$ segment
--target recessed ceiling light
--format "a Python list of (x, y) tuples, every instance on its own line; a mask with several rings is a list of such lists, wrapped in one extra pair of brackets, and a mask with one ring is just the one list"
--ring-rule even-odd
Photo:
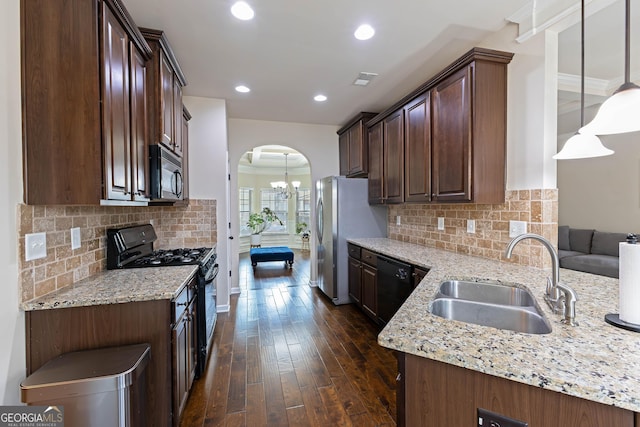
[(254, 11), (249, 4), (244, 1), (236, 1), (231, 8), (231, 13), (237, 18), (241, 20), (249, 20), (253, 19), (254, 15)]
[(325, 95), (319, 94), (314, 97), (315, 102), (316, 101), (319, 102), (323, 102), (327, 100), (327, 97)]
[(367, 24), (363, 24), (358, 27), (354, 33), (354, 36), (359, 40), (367, 40), (371, 38), (372, 38), (375, 33), (375, 31), (372, 26), (371, 26)]
[(244, 85), (239, 85), (235, 87), (235, 89), (236, 91), (242, 93), (246, 93), (250, 92), (250, 88)]

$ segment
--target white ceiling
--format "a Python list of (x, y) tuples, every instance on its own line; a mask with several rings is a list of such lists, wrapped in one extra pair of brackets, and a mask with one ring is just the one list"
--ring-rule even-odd
[[(248, 0), (257, 14), (253, 21), (239, 21), (230, 14), (231, 0), (123, 0), (137, 25), (165, 30), (188, 81), (184, 95), (226, 99), (228, 117), (237, 118), (335, 125), (342, 125), (360, 111), (378, 112), (386, 109), (487, 36), (509, 24), (505, 19), (531, 0), (457, 0), (449, 1), (407, 0)], [(353, 36), (354, 28), (365, 21), (376, 28), (376, 37), (367, 41), (357, 41)], [(366, 88), (351, 85), (360, 71), (380, 74)], [(244, 84), (253, 89), (248, 95), (233, 91), (237, 84)], [(325, 103), (316, 103), (311, 99), (320, 92), (329, 97)]]
[[(590, 121), (600, 104), (624, 82), (625, 0), (587, 0), (585, 26), (585, 110), (585, 122)], [(560, 75), (558, 99), (558, 133), (565, 139), (572, 135), (580, 125), (580, 110), (581, 34), (580, 21), (576, 20), (575, 24), (559, 32), (558, 43), (559, 60), (558, 67)], [(631, 78), (636, 84), (640, 83), (640, 3), (631, 1)]]
[[(306, 157), (297, 151), (288, 147), (277, 145), (265, 145), (253, 148), (251, 151), (246, 152), (240, 159), (239, 163), (240, 171), (247, 173), (251, 173), (252, 168), (269, 169), (273, 169), (272, 173), (279, 173), (284, 171), (284, 166), (288, 167), (288, 172), (298, 174), (306, 174), (310, 173), (309, 163)], [(269, 173), (263, 170), (259, 173)]]

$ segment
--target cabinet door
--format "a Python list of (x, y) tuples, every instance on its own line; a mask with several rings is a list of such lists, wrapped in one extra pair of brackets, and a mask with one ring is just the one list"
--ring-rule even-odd
[(431, 121), (430, 92), (419, 97), (404, 108), (405, 114), (405, 202), (426, 202), (431, 200)]
[(189, 380), (189, 366), (190, 360), (189, 351), (191, 334), (188, 319), (188, 314), (184, 313), (177, 322), (172, 331), (173, 361), (173, 409), (174, 419), (179, 419), (188, 397), (189, 388), (188, 384)]
[[(197, 328), (197, 320), (198, 316), (196, 298), (194, 298), (189, 306), (187, 313), (188, 313), (187, 324), (188, 331), (187, 344), (187, 365), (188, 369), (187, 384), (187, 396), (188, 398), (189, 391), (195, 379), (197, 368), (198, 357), (197, 342), (198, 333)], [(184, 403), (186, 404), (186, 399)]]
[(404, 111), (400, 109), (383, 120), (383, 162), (384, 166), (383, 173), (384, 184), (383, 185), (384, 203), (402, 203), (404, 200), (404, 191), (403, 187), (404, 181)]
[(189, 392), (195, 378), (197, 363), (197, 325), (196, 320), (198, 313), (196, 312), (197, 308), (195, 297), (186, 308), (177, 322), (172, 331), (173, 355), (173, 387), (174, 395), (173, 402), (174, 420), (179, 420), (186, 403), (189, 396)]
[(366, 138), (364, 134), (364, 128), (361, 120), (350, 128), (348, 132), (349, 134), (349, 176), (357, 176), (366, 175), (368, 168), (368, 156), (367, 154), (368, 148), (365, 143), (366, 142)]
[(132, 187), (134, 200), (148, 200), (149, 194), (148, 170), (149, 166), (148, 153), (148, 142), (147, 113), (146, 102), (147, 98), (146, 87), (146, 77), (147, 69), (145, 60), (132, 42), (130, 45), (131, 83), (130, 85), (131, 93), (130, 105), (131, 111), (131, 143)]
[(439, 202), (462, 201), (470, 201), (472, 197), (471, 186), (471, 145), (472, 141), (471, 126), (471, 81), (472, 65), (452, 75), (434, 88), (432, 93), (433, 99), (433, 136), (432, 140), (433, 148), (433, 191), (435, 199)]
[(358, 260), (352, 257), (348, 257), (348, 276), (349, 296), (353, 299), (355, 303), (361, 306), (362, 284), (361, 285), (362, 277), (362, 263)]
[(369, 148), (368, 152), (369, 162), (368, 189), (368, 200), (369, 204), (379, 204), (383, 203), (383, 139), (382, 131), (383, 123), (381, 121), (368, 129), (368, 144)]
[(367, 264), (362, 264), (362, 307), (367, 315), (368, 315), (375, 320), (377, 317), (377, 269)]
[(347, 131), (339, 135), (339, 158), (340, 172), (339, 172), (341, 176), (347, 176), (349, 173), (349, 132)]
[(182, 163), (183, 187), (182, 199), (175, 202), (174, 206), (189, 205), (189, 168), (188, 155), (189, 133), (189, 127), (188, 122), (191, 117), (189, 113), (184, 106), (181, 109), (182, 113), (181, 118), (182, 122), (181, 126), (182, 132), (181, 136), (182, 140), (182, 152), (183, 150)]
[(182, 156), (183, 151), (182, 130), (183, 113), (182, 96), (182, 88), (178, 80), (179, 79), (174, 79), (173, 102), (174, 124), (174, 152), (180, 156)]
[(160, 127), (161, 142), (171, 149), (174, 149), (174, 105), (174, 76), (173, 70), (164, 52), (160, 52), (160, 81), (161, 89), (160, 96), (161, 100), (160, 104), (161, 108), (160, 115), (161, 122)]
[[(131, 149), (129, 68), (129, 37), (107, 5), (103, 2), (103, 48), (102, 52), (103, 58), (103, 126), (105, 189), (105, 199), (131, 200), (131, 165), (130, 161)], [(69, 167), (79, 167), (82, 165), (69, 165)], [(93, 170), (86, 173), (94, 173)]]

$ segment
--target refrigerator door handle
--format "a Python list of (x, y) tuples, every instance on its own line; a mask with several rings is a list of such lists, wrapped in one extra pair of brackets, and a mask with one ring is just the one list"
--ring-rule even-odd
[(318, 200), (316, 212), (316, 232), (318, 237), (317, 237), (320, 244), (322, 243), (323, 229), (323, 224), (324, 220), (323, 215), (323, 205), (322, 198), (319, 198)]

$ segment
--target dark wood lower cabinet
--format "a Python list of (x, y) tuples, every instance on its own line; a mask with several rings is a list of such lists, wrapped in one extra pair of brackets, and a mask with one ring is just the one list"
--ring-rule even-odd
[(607, 426), (634, 427), (639, 415), (631, 411), (582, 399), (466, 369), (404, 353), (398, 353), (399, 380), (397, 397), (398, 419), (397, 425), (410, 427), (431, 426), (477, 426), (477, 409), (481, 408), (527, 423), (532, 427), (603, 427)]
[(361, 305), (362, 291), (362, 265), (361, 261), (357, 259), (350, 256), (348, 259), (348, 271), (349, 291), (349, 295), (353, 300), (356, 304)]
[(196, 301), (194, 298), (176, 322), (172, 330), (173, 370), (172, 380), (173, 382), (173, 413), (179, 419), (186, 405), (189, 395), (191, 387), (195, 378), (197, 359), (197, 330), (195, 320), (197, 316), (196, 309)]
[(374, 267), (367, 264), (363, 263), (362, 274), (362, 307), (365, 313), (373, 319), (377, 321), (377, 269)]
[(26, 330), (26, 339), (27, 375), (31, 374), (49, 360), (63, 353), (105, 347), (141, 343), (149, 343), (151, 347), (150, 359), (146, 369), (147, 379), (146, 402), (146, 419), (149, 426), (166, 426), (177, 425), (177, 419), (172, 418), (172, 305), (170, 300), (151, 301), (32, 311), (25, 312)]

